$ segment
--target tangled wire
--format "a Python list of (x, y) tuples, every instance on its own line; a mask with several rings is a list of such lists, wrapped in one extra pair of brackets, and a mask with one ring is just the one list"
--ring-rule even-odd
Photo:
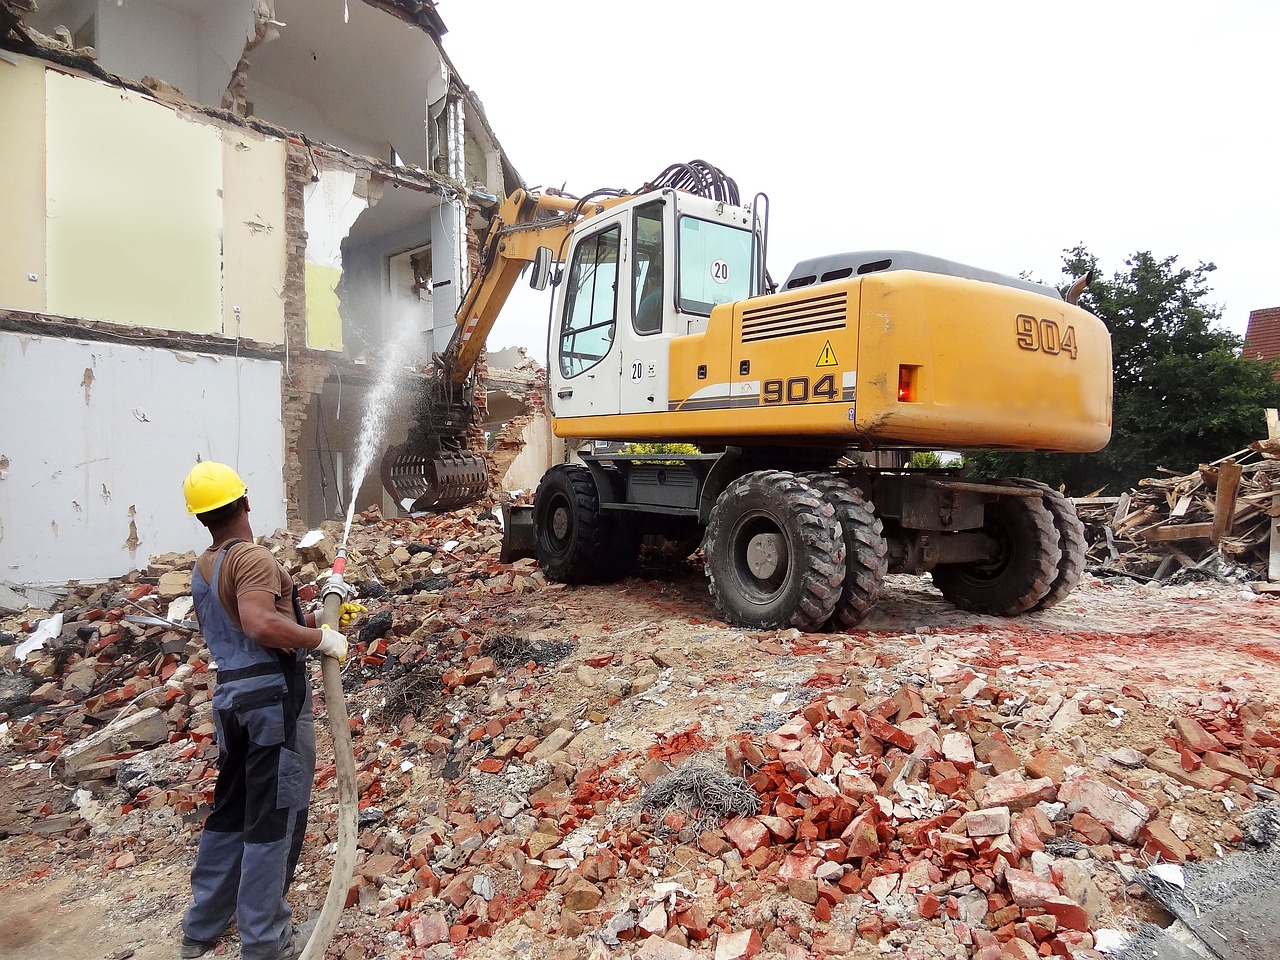
[(720, 820), (736, 815), (749, 816), (756, 814), (760, 808), (759, 797), (744, 779), (732, 776), (704, 764), (690, 763), (657, 780), (646, 789), (640, 799), (641, 808), (664, 816), (672, 807), (693, 817), (692, 827), (696, 833), (718, 824)]

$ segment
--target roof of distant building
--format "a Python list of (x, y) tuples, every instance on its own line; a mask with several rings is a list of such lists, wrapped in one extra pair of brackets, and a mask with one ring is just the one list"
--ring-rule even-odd
[(1260, 360), (1273, 360), (1280, 359), (1280, 306), (1251, 311), (1244, 345), (1243, 356)]

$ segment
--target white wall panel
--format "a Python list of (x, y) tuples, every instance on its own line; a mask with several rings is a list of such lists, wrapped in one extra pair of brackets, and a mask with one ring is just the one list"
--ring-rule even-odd
[(0, 579), (24, 584), (106, 579), (146, 565), (150, 555), (204, 548), (208, 538), (203, 527), (185, 511), (180, 483), (197, 458), (221, 460), (237, 467), (249, 488), (254, 533), (268, 533), (286, 524), (282, 471), (281, 364), (271, 361), (217, 357), (169, 350), (0, 333), (0, 572)]

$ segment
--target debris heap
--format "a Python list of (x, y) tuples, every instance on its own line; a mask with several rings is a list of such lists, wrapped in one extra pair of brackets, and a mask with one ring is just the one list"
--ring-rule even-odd
[(1238, 580), (1273, 580), (1274, 521), (1280, 513), (1280, 441), (1262, 441), (1187, 475), (1143, 479), (1137, 489), (1117, 498), (1085, 498), (1075, 501), (1090, 542), (1089, 559), (1101, 571), (1123, 573), (1160, 582), (1198, 576)]

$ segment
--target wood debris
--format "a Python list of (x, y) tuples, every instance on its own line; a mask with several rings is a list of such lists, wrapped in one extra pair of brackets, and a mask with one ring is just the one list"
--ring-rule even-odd
[(1205, 577), (1237, 581), (1258, 581), (1257, 592), (1273, 592), (1270, 582), (1280, 579), (1280, 467), (1280, 440), (1262, 440), (1186, 475), (1141, 479), (1137, 488), (1121, 496), (1077, 498), (1074, 502), (1087, 531), (1089, 561), (1095, 573), (1116, 573), (1159, 582)]

